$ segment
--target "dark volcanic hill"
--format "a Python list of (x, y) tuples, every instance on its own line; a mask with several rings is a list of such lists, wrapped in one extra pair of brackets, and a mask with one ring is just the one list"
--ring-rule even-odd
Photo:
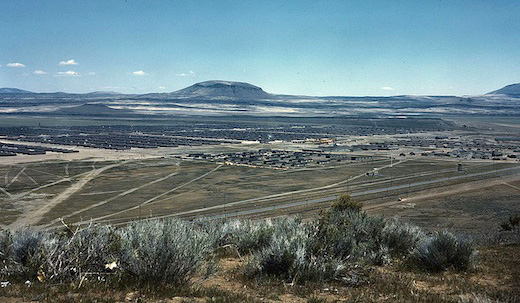
[(186, 98), (211, 98), (209, 99), (218, 98), (243, 99), (273, 99), (274, 96), (262, 90), (261, 88), (248, 83), (216, 80), (201, 82), (188, 87), (174, 92), (169, 95)]
[(514, 84), (508, 85), (498, 90), (488, 93), (489, 94), (502, 94), (516, 96), (520, 96), (520, 83), (516, 83), (518, 84)]
[(28, 91), (15, 88), (0, 88), (0, 94), (32, 94), (33, 92)]

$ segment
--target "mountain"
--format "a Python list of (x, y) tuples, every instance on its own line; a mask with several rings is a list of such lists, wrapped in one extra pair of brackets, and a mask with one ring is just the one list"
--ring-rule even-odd
[(105, 96), (120, 95), (120, 93), (113, 91), (96, 91), (92, 92), (86, 93), (86, 95), (94, 95)]
[(114, 94), (110, 92), (95, 92), (84, 94), (52, 93), (22, 93), (18, 90), (5, 88), (0, 90), (0, 116), (21, 113), (25, 115), (32, 113), (40, 115), (44, 112), (53, 115), (95, 116), (116, 117), (141, 115), (162, 116), (197, 115), (214, 115), (303, 116), (371, 116), (401, 117), (423, 115), (428, 116), (467, 115), (520, 116), (520, 84), (511, 85), (487, 95), (465, 96), (414, 96), (408, 95), (381, 97), (373, 96), (360, 97), (338, 96), (298, 96), (269, 94), (257, 86), (247, 83), (220, 80), (201, 82), (175, 92), (146, 94)]
[(248, 83), (216, 80), (197, 83), (188, 87), (169, 94), (171, 96), (186, 98), (211, 98), (209, 99), (218, 98), (243, 99), (272, 99), (276, 97), (262, 90), (263, 89)]
[(508, 85), (498, 90), (488, 93), (489, 94), (502, 94), (507, 95), (520, 96), (520, 83), (516, 83), (518, 84), (514, 84)]
[(28, 91), (15, 88), (0, 88), (0, 94), (32, 94), (33, 92)]

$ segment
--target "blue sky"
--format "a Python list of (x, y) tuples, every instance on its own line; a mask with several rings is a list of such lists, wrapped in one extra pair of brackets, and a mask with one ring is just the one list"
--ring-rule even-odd
[(485, 93), (520, 80), (520, 0), (471, 1), (424, 0), (418, 1), (248, 1), (138, 1), (132, 0), (48, 1), (2, 0), (0, 4), (0, 87), (15, 87), (35, 91), (49, 92), (54, 91), (79, 92), (110, 90), (128, 93), (163, 92), (173, 91), (201, 81), (216, 79), (249, 82), (274, 93), (313, 95), (396, 95), (400, 94), (437, 95), (465, 95)]

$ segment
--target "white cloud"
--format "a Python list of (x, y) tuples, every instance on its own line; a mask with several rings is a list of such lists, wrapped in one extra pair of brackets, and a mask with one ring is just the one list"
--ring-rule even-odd
[(42, 70), (36, 70), (32, 73), (38, 75), (46, 75), (49, 73)]
[(9, 63), (8, 62), (7, 67), (22, 68), (27, 67), (23, 64), (18, 62), (13, 62), (15, 63)]
[(174, 76), (181, 77), (186, 77), (195, 75), (196, 74), (192, 71), (187, 72), (189, 73), (183, 73), (177, 74)]
[(393, 91), (394, 89), (394, 88), (387, 86), (380, 88), (383, 90), (389, 91)]
[(96, 75), (96, 73), (94, 72), (91, 72), (87, 73), (87, 75)]
[(141, 70), (137, 71), (134, 71), (132, 74), (136, 76), (143, 76), (148, 74)]
[(70, 70), (69, 71), (63, 72), (59, 72), (58, 71), (57, 76), (79, 76), (81, 75), (77, 72)]
[(163, 90), (165, 90), (167, 88), (163, 86), (159, 86), (158, 89)]
[(73, 59), (69, 59), (71, 60), (61, 61), (59, 63), (60, 66), (74, 65), (78, 65), (78, 63)]

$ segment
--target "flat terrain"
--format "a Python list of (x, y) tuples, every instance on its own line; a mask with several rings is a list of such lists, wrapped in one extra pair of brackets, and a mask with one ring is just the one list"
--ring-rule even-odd
[[(49, 227), (61, 225), (62, 220), (67, 223), (108, 222), (116, 224), (149, 217), (181, 216), (188, 218), (201, 217), (216, 218), (234, 216), (273, 216), (285, 213), (311, 213), (326, 206), (340, 194), (348, 192), (365, 203), (368, 211), (405, 217), (419, 225), (448, 226), (451, 217), (469, 222), (485, 213), (487, 222), (495, 221), (510, 212), (519, 210), (520, 184), (520, 167), (513, 162), (463, 161), (463, 171), (456, 170), (460, 161), (427, 159), (418, 156), (394, 160), (380, 160), (284, 170), (227, 165), (208, 161), (166, 157), (101, 161), (91, 160), (32, 162), (0, 166), (0, 175), (3, 181), (0, 203), (3, 227), (15, 228), (26, 225)], [(484, 201), (492, 196), (499, 199), (491, 206)], [(368, 176), (376, 168), (378, 175)]]
[[(499, 142), (496, 137), (516, 137), (520, 126), (516, 118), (473, 118), (467, 117), (453, 118), (449, 123), (432, 120), (450, 128), (436, 131), (420, 129), (423, 122), (402, 119), (284, 118), (263, 120), (259, 118), (212, 118), (203, 123), (183, 118), (171, 123), (161, 120), (148, 123), (123, 119), (114, 121), (76, 118), (70, 121), (70, 127), (30, 129), (36, 139), (40, 131), (48, 133), (74, 130), (76, 135), (86, 132), (94, 135), (106, 125), (109, 131), (123, 130), (129, 139), (138, 136), (139, 129), (158, 136), (163, 129), (168, 135), (190, 134), (202, 138), (224, 138), (230, 141), (220, 144), (114, 150), (77, 146), (37, 143), (42, 146), (74, 149), (79, 152), (66, 154), (52, 152), (42, 155), (18, 155), (14, 157), (0, 157), (0, 227), (12, 229), (27, 225), (50, 228), (72, 223), (104, 222), (114, 224), (153, 217), (177, 216), (182, 218), (269, 217), (287, 214), (310, 216), (326, 207), (339, 195), (348, 193), (364, 202), (366, 211), (387, 216), (399, 216), (424, 227), (435, 229), (447, 227), (473, 232), (494, 228), (510, 214), (520, 212), (520, 162), (509, 155), (519, 155), (517, 141)], [(208, 161), (187, 156), (193, 153), (209, 154), (254, 152), (262, 150), (300, 151), (322, 149), (325, 153), (349, 156), (369, 156), (357, 160), (291, 167), (254, 167), (250, 165), (233, 165), (217, 158)], [(294, 135), (305, 139), (307, 132), (335, 140), (337, 144), (321, 146), (311, 142), (275, 140), (269, 142), (251, 141), (256, 136), (276, 135), (284, 139)], [(13, 117), (7, 123), (19, 126), (34, 125), (35, 121), (25, 118), (17, 120)], [(35, 144), (3, 137), (0, 141), (7, 143)], [(23, 134), (25, 128), (16, 128), (17, 135)]]

